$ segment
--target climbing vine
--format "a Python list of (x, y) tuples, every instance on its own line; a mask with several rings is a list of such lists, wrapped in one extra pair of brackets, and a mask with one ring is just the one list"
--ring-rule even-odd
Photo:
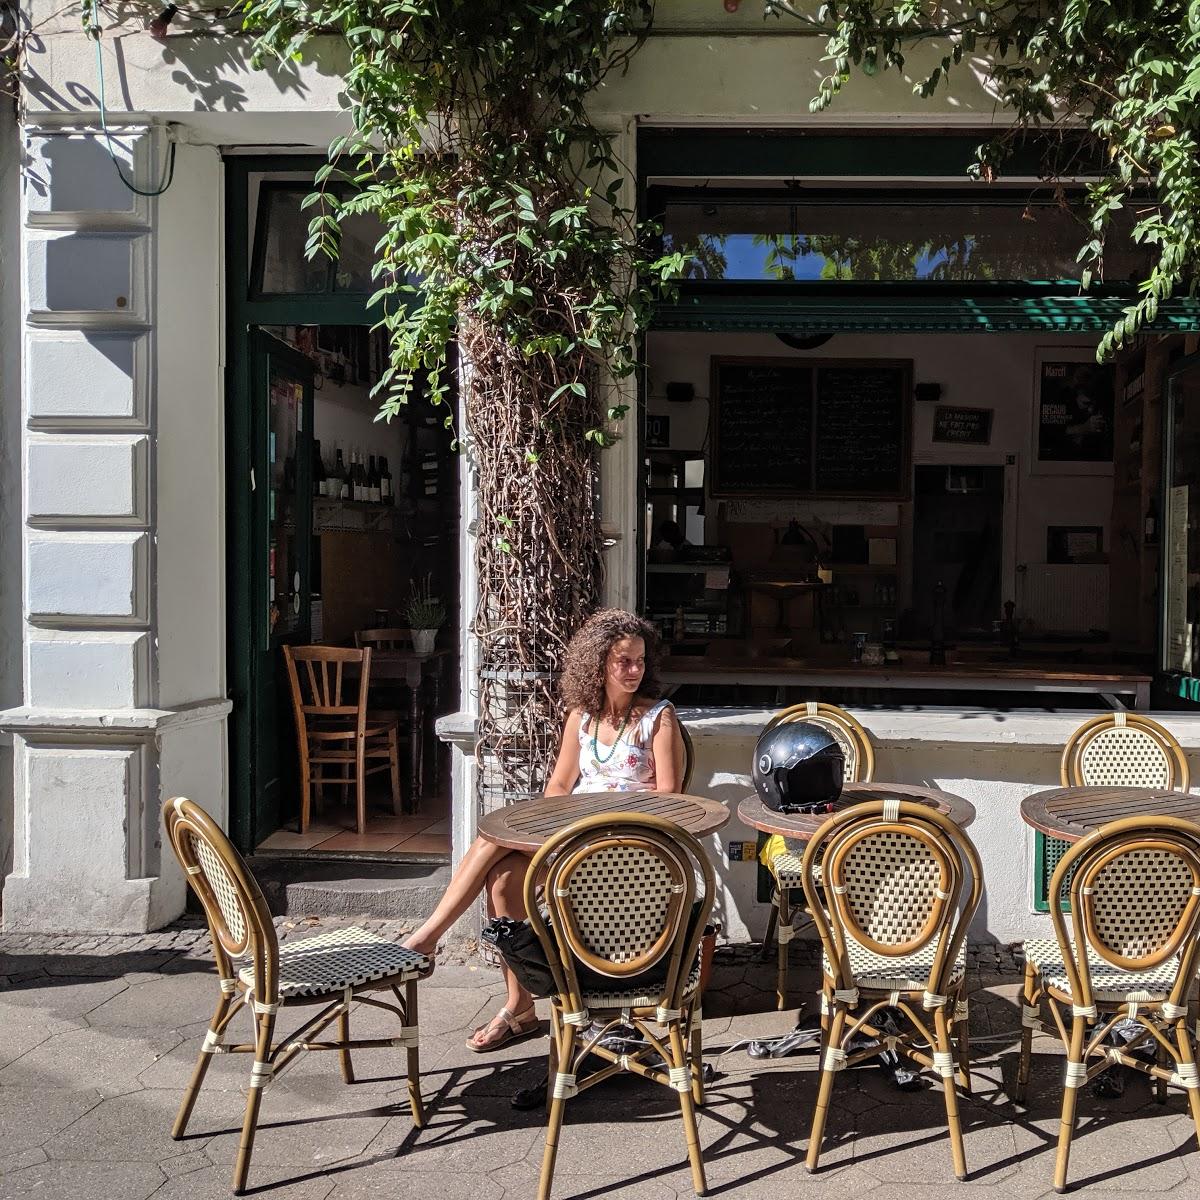
[(828, 70), (809, 106), (815, 112), (828, 108), (854, 75), (905, 69), (914, 46), (933, 42), (940, 50), (930, 70), (917, 79), (913, 91), (927, 98), (968, 70), (980, 76), (1015, 119), (1009, 132), (979, 147), (973, 172), (984, 181), (998, 177), (1016, 138), (1027, 129), (1065, 135), (1046, 139), (1045, 175), (1053, 180), (1073, 172), (1095, 176), (1086, 193), (1086, 226), (1079, 255), (1081, 287), (1103, 280), (1106, 244), (1123, 209), (1131, 216), (1132, 241), (1148, 249), (1154, 263), (1140, 286), (1140, 295), (1101, 342), (1098, 355), (1105, 358), (1154, 320), (1160, 305), (1172, 295), (1195, 288), (1200, 248), (1195, 237), (1200, 219), (1200, 5), (1190, 0), (996, 0), (981, 4), (946, 4), (931, 0), (852, 0), (808, 5), (787, 0), (766, 0), (766, 13), (792, 17), (825, 36)]
[[(480, 648), (479, 756), (484, 791), (510, 795), (540, 790), (560, 725), (551, 687), (565, 642), (599, 600), (601, 556), (596, 458), (627, 411), (611, 381), (630, 375), (655, 288), (682, 271), (682, 255), (655, 256), (625, 197), (626, 173), (615, 156), (612, 136), (593, 122), (587, 102), (608, 75), (623, 68), (649, 31), (653, 0), (245, 0), (241, 8), (261, 59), (293, 59), (340, 44), (351, 131), (334, 142), (311, 195), (310, 254), (335, 253), (345, 220), (368, 213), (381, 221), (374, 277), (392, 352), (378, 390), (382, 416), (394, 415), (417, 387), (444, 408), (446, 425), (464, 445), (476, 483), (475, 558), (479, 596), (473, 626)], [(462, 383), (465, 426), (457, 430), (451, 396), (456, 380)], [(455, 344), (461, 359), (456, 373), (448, 356)]]

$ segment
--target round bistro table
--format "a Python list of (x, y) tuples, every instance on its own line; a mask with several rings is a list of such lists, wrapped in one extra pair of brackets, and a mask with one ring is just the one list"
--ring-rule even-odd
[[(844, 784), (835, 810), (840, 811), (859, 803), (892, 798), (928, 805), (963, 828), (969, 826), (976, 816), (975, 808), (969, 801), (947, 792), (919, 785), (871, 782)], [(787, 814), (773, 810), (766, 806), (757, 793), (750, 793), (739, 803), (738, 816), (742, 822), (759, 831), (808, 841), (832, 814)]]
[(1200, 795), (1175, 790), (1138, 787), (1091, 787), (1077, 786), (1041, 790), (1026, 797), (1021, 804), (1021, 817), (1027, 824), (1047, 835), (1071, 842), (1077, 841), (1104, 824), (1126, 817), (1159, 815), (1178, 817), (1200, 824)]
[(606, 812), (621, 812), (651, 815), (674, 822), (695, 836), (702, 837), (719, 829), (729, 821), (731, 815), (724, 804), (707, 798), (678, 793), (652, 791), (638, 792), (605, 791), (539, 798), (510, 805), (487, 814), (479, 823), (477, 831), (481, 838), (500, 846), (533, 854), (553, 835), (579, 819)]

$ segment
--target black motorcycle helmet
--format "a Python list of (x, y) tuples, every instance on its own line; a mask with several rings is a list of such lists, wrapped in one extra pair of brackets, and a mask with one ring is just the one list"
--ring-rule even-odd
[(757, 791), (767, 808), (785, 813), (830, 812), (841, 793), (845, 766), (843, 750), (829, 731), (819, 724), (798, 721), (778, 725), (764, 732), (756, 743), (753, 779)]

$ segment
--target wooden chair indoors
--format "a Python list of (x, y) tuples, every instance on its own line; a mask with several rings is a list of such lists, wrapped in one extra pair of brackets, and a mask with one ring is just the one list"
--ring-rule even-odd
[[(1196, 1041), (1187, 1023), (1189, 991), (1195, 978), (1200, 927), (1200, 826), (1177, 818), (1150, 815), (1119, 820), (1104, 826), (1072, 845), (1057, 865), (1049, 894), (1068, 895), (1070, 914), (1057, 905), (1050, 906), (1056, 938), (1025, 941), (1026, 970), (1022, 1014), (1022, 1043), (1014, 1099), (1023, 1104), (1030, 1073), (1033, 1032), (1039, 1029), (1061, 1039), (1068, 1051), (1053, 1185), (1057, 1192), (1065, 1191), (1079, 1089), (1112, 1064), (1128, 1067), (1153, 1077), (1158, 1101), (1165, 1102), (1168, 1084), (1185, 1088), (1196, 1134), (1200, 1138), (1200, 1075), (1196, 1063)], [(1139, 1027), (1132, 1040), (1116, 1046), (1107, 1038), (1112, 1029), (1131, 1018)], [(1040, 1019), (1043, 1000), (1053, 1019), (1053, 1028), (1044, 1029)], [(1135, 1052), (1140, 1046), (1154, 1050), (1152, 1063)]]
[[(393, 714), (377, 715), (368, 712), (371, 650), (319, 646), (293, 647), (285, 645), (284, 652), (291, 690), (299, 750), (301, 789), (300, 833), (308, 830), (314, 791), (319, 806), (326, 784), (354, 790), (358, 834), (366, 829), (366, 782), (369, 775), (390, 771), (393, 811), (398, 815), (403, 812), (398, 724)], [(358, 669), (357, 682), (348, 678), (347, 666)]]
[[(764, 848), (763, 860), (773, 878), (771, 909), (762, 949), (763, 959), (769, 954), (773, 936), (776, 940), (777, 964), (777, 1009), (782, 1010), (788, 1006), (789, 946), (796, 933), (793, 924), (795, 913), (794, 898), (802, 889), (800, 874), (804, 846), (789, 845), (781, 835), (773, 835)], [(766, 729), (797, 721), (809, 722), (828, 730), (842, 749), (845, 761), (844, 779), (848, 782), (870, 782), (874, 773), (874, 753), (867, 730), (848, 712), (839, 706), (809, 700), (781, 710), (768, 722)]]
[[(419, 1076), (417, 981), (432, 973), (432, 960), (365, 928), (343, 928), (279, 944), (265, 898), (239, 853), (203, 809), (186, 798), (167, 799), (162, 811), (167, 838), (206, 914), (219, 976), (220, 995), (172, 1129), (172, 1138), (183, 1138), (214, 1053), (252, 1055), (241, 1137), (233, 1174), (233, 1191), (241, 1195), (247, 1183), (263, 1091), (306, 1050), (337, 1050), (344, 1081), (354, 1083), (352, 1049), (404, 1049), (410, 1110), (418, 1129), (425, 1123)], [(401, 1023), (398, 1037), (350, 1039), (350, 1013), (357, 1002), (394, 1013)], [(283, 1006), (317, 1010), (292, 1033), (276, 1038), (277, 1015)], [(255, 1036), (247, 1043), (229, 1044), (225, 1041), (230, 1025), (244, 1007), (252, 1015)], [(324, 1031), (337, 1022), (337, 1036), (331, 1039)]]
[[(821, 1073), (806, 1162), (809, 1171), (816, 1171), (836, 1073), (891, 1048), (941, 1076), (955, 1175), (962, 1181), (966, 1172), (956, 1084), (970, 1091), (966, 988), (965, 936), (982, 894), (982, 871), (975, 846), (951, 820), (924, 805), (892, 799), (859, 804), (832, 815), (808, 843), (800, 881), (823, 947)], [(871, 1040), (868, 1047), (854, 1050), (852, 1041), (858, 1033)], [(901, 1014), (891, 1026), (879, 1017), (884, 1009)]]
[(401, 628), (376, 628), (356, 631), (354, 637), (356, 647), (393, 651), (412, 651), (413, 647), (410, 630)]
[[(698, 947), (714, 900), (714, 873), (702, 845), (690, 834), (663, 818), (615, 812), (581, 819), (549, 839), (536, 854), (526, 875), (525, 898), (531, 924), (543, 945), (554, 976), (556, 993), (550, 1001), (551, 1033), (548, 1092), (550, 1108), (537, 1200), (549, 1200), (566, 1103), (579, 1092), (624, 1071), (674, 1090), (678, 1096), (695, 1191), (703, 1195), (706, 1185), (693, 1105), (703, 1103)], [(622, 1054), (599, 1044), (615, 1024), (632, 1024), (646, 1048)], [(578, 1081), (577, 1067), (590, 1054), (607, 1064)], [(545, 915), (539, 909), (538, 885), (544, 876)], [(627, 1102), (617, 1095), (613, 1107), (624, 1110)], [(583, 968), (590, 974), (590, 982), (580, 982)]]

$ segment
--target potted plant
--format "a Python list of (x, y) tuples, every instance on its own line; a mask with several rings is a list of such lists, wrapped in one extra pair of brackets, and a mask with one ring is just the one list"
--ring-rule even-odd
[(425, 656), (433, 653), (437, 630), (446, 618), (445, 606), (441, 599), (433, 595), (430, 574), (419, 584), (414, 583), (404, 610), (410, 629), (414, 650), (418, 655)]

